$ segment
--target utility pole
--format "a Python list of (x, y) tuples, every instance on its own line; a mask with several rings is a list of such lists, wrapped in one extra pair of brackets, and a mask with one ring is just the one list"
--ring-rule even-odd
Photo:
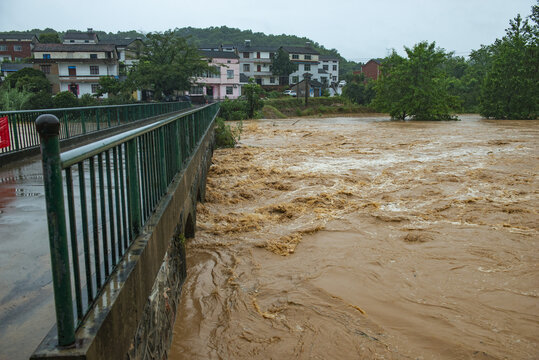
[(304, 72), (305, 90), (305, 107), (309, 106), (308, 105), (309, 89), (309, 82), (311, 75), (310, 73), (306, 72), (305, 74)]

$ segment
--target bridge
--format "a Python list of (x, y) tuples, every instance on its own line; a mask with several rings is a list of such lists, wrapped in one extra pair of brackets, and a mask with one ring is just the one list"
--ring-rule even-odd
[[(185, 273), (184, 238), (194, 236), (196, 216), (196, 201), (204, 198), (205, 179), (213, 148), (213, 129), (218, 103), (192, 109), (185, 109), (185, 104), (173, 103), (144, 108), (108, 107), (63, 110), (71, 114), (39, 115), (35, 133), (28, 124), (37, 113), (7, 114), (16, 120), (10, 123), (11, 148), (0, 155), (21, 156), (22, 151), (35, 152), (36, 136), (41, 145), (49, 237), (43, 230), (44, 211), (36, 221), (41, 223), (42, 231), (34, 232), (31, 241), (20, 239), (27, 246), (19, 251), (34, 251), (49, 239), (54, 288), (56, 323), (31, 358), (82, 358), (95, 359), (138, 358), (148, 344), (162, 353), (166, 351), (171, 337), (175, 308)], [(17, 169), (6, 165), (8, 174), (0, 186), (9, 185), (25, 177), (24, 172), (29, 170), (36, 179), (41, 177), (38, 164), (30, 162)], [(85, 140), (99, 140), (61, 153), (59, 148)], [(7, 230), (10, 244), (17, 242), (18, 234), (6, 227), (9, 221), (2, 224), (3, 232)], [(12, 288), (1, 303), (17, 301), (13, 297), (17, 289)], [(159, 337), (147, 336), (155, 326), (159, 326)], [(24, 229), (20, 229), (21, 236), (30, 236)], [(156, 317), (164, 319), (160, 324), (155, 323)]]

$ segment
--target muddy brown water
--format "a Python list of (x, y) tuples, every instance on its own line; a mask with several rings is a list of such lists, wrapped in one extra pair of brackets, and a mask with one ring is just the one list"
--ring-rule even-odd
[(187, 242), (188, 272), (175, 325), (169, 359), (539, 359), (539, 294), (538, 211), (539, 121), (487, 121), (475, 116), (461, 116), (461, 122), (390, 122), (378, 117), (319, 119), (267, 120), (245, 122), (240, 147), (216, 151), (208, 178), (206, 202), (198, 206), (196, 237)]

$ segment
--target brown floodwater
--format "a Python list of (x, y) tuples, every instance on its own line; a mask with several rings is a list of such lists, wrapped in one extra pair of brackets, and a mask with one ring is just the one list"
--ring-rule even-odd
[(216, 150), (208, 178), (206, 202), (198, 205), (196, 237), (187, 242), (188, 277), (184, 285), (169, 359), (539, 359), (539, 274), (538, 213), (539, 121), (487, 121), (475, 116), (462, 116), (460, 122), (392, 122), (380, 117), (324, 118), (246, 121), (239, 148)]

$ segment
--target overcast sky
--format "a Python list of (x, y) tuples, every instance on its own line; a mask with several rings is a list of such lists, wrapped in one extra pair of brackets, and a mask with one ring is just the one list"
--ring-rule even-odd
[(482, 44), (491, 44), (495, 39), (503, 36), (510, 20), (520, 13), (523, 17), (529, 15), (536, 0), (304, 0), (207, 0), (203, 1), (187, 0), (100, 0), (84, 1), (70, 0), (0, 0), (0, 31), (21, 30), (50, 27), (60, 31), (71, 29), (85, 30), (90, 27), (99, 30), (116, 32), (120, 30), (161, 31), (177, 27), (205, 27), (222, 25), (272, 34), (285, 34), (305, 36), (329, 48), (336, 48), (346, 59), (364, 62), (371, 58), (386, 56), (392, 47), (401, 53), (404, 46), (412, 46), (421, 40), (436, 41), (437, 45), (459, 55), (465, 55)]

